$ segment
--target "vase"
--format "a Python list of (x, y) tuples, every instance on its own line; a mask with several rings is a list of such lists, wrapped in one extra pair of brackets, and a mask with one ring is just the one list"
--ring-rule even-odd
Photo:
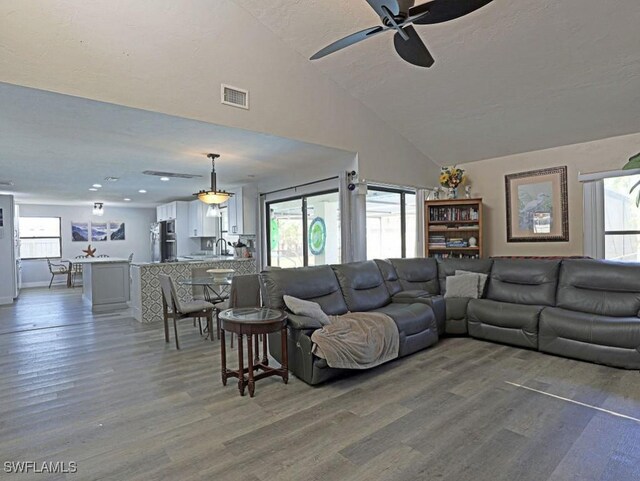
[(448, 199), (456, 199), (457, 197), (457, 188), (451, 187), (449, 187), (448, 192), (448, 196), (447, 194)]

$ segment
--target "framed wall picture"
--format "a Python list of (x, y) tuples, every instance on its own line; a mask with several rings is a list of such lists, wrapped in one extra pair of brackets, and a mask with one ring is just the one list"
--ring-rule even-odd
[(110, 240), (113, 241), (121, 240), (125, 240), (125, 223), (120, 221), (109, 221)]
[(89, 239), (89, 222), (79, 222), (71, 221), (71, 226), (72, 242), (87, 242)]
[(107, 241), (107, 222), (91, 222), (91, 241), (96, 242)]
[(507, 242), (565, 242), (569, 240), (568, 198), (567, 185), (567, 167), (563, 166), (506, 175), (505, 179), (507, 228)]

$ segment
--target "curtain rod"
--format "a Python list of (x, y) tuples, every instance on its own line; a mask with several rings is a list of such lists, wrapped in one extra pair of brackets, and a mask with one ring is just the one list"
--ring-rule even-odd
[(339, 176), (335, 176), (323, 179), (309, 182), (289, 187), (275, 190), (273, 191), (261, 193), (260, 195), (268, 195), (276, 193), (290, 190), (311, 185), (328, 181), (332, 180), (339, 179)]

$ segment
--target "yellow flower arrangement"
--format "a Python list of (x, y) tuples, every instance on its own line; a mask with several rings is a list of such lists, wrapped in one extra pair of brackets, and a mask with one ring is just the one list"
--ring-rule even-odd
[(439, 178), (439, 182), (441, 186), (449, 188), (456, 188), (465, 181), (464, 170), (455, 166), (451, 167), (442, 167), (441, 172)]

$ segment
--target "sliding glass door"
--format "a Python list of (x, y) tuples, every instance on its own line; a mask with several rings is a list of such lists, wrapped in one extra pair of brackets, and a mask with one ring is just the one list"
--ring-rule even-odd
[(339, 197), (338, 191), (331, 191), (292, 198), (280, 201), (267, 202), (266, 206), (268, 215), (267, 242), (267, 265), (285, 268), (339, 263), (341, 259), (341, 239)]
[(369, 187), (367, 192), (366, 205), (367, 259), (415, 257), (416, 249), (416, 231), (417, 227), (416, 220), (416, 197), (415, 192), (405, 190), (380, 187)]

